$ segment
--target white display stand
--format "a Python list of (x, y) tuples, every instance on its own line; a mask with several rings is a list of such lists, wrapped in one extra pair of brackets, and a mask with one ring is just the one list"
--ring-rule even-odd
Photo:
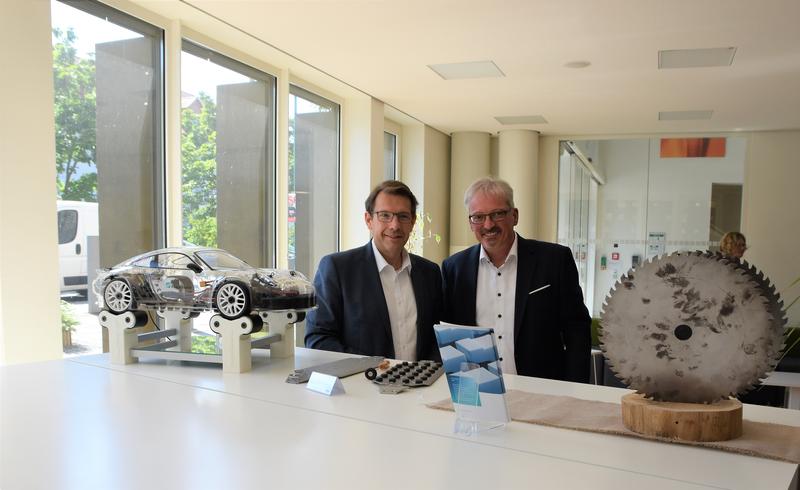
[[(108, 328), (111, 364), (131, 364), (144, 357), (196, 362), (222, 364), (224, 372), (242, 373), (252, 370), (252, 348), (269, 348), (271, 359), (294, 357), (294, 323), (303, 319), (304, 313), (293, 310), (263, 311), (256, 316), (247, 316), (228, 320), (217, 314), (212, 316), (209, 323), (212, 331), (221, 337), (222, 354), (207, 354), (191, 352), (192, 319), (188, 310), (163, 310), (156, 313), (164, 322), (164, 329), (145, 333), (142, 328), (147, 322), (147, 314), (140, 312), (126, 312), (118, 315), (104, 310), (99, 316), (101, 326)], [(260, 330), (263, 323), (269, 326), (269, 335), (252, 341), (251, 334)], [(148, 341), (157, 341), (148, 346)]]
[(112, 364), (130, 364), (137, 361), (132, 355), (131, 350), (139, 344), (139, 336), (144, 331), (143, 327), (146, 322), (146, 316), (144, 319), (132, 312), (126, 312), (118, 315), (105, 311), (101, 311), (98, 317), (101, 326), (108, 329), (109, 337), (109, 350)]

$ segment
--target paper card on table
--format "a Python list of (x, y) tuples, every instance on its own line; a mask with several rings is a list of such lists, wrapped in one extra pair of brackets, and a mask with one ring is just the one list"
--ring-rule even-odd
[(321, 373), (314, 371), (311, 375), (307, 384), (307, 389), (324, 394), (329, 396), (337, 394), (344, 394), (345, 390), (341, 381), (338, 377)]

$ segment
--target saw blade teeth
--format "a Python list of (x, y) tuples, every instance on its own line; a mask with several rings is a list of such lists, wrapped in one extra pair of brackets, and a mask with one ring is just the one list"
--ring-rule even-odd
[[(782, 302), (769, 278), (751, 264), (716, 253), (695, 250), (675, 252), (648, 258), (637, 267), (626, 271), (612, 287), (602, 303), (601, 315), (600, 347), (611, 371), (634, 390), (659, 400), (708, 403), (751, 389), (765, 373), (774, 370), (785, 344), (783, 327), (787, 322)], [(708, 343), (719, 344), (721, 339), (730, 352), (730, 359), (707, 359)], [(735, 308), (722, 319), (720, 305), (728, 303), (729, 298), (748, 298), (741, 308)], [(674, 326), (689, 323), (694, 329), (694, 340), (678, 339)], [(726, 380), (705, 388), (696, 381), (700, 377)], [(717, 325), (711, 329), (699, 329), (695, 325)], [(680, 356), (675, 354), (678, 349), (690, 349)], [(629, 287), (635, 278), (636, 288)], [(773, 337), (777, 338), (774, 342), (764, 341)]]

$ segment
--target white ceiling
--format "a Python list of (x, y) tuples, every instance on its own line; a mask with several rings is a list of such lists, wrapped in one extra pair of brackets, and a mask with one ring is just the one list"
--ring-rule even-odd
[[(305, 1), (279, 0), (180, 0), (185, 5), (204, 11), (444, 132), (463, 131), (497, 131), (510, 128), (534, 129), (548, 135), (599, 135), (699, 131), (704, 132), (800, 128), (800, 0), (549, 0), (327, 0)], [(732, 67), (658, 70), (658, 50), (731, 47), (737, 48)], [(426, 66), (431, 64), (492, 60), (507, 75), (503, 78), (446, 81)], [(658, 121), (658, 111), (710, 110), (713, 118), (706, 121)], [(549, 123), (502, 126), (494, 116), (521, 116), (542, 115)], [(587, 60), (592, 65), (582, 69), (564, 68), (565, 62)]]

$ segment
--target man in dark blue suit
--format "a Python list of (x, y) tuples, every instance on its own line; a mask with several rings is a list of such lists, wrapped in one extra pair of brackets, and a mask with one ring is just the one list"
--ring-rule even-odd
[(514, 207), (513, 190), (505, 181), (485, 177), (473, 183), (466, 191), (464, 201), (468, 211), (470, 225), (479, 243), (446, 259), (442, 265), (445, 303), (443, 320), (458, 324), (488, 326), (495, 329), (502, 371), (506, 373), (580, 382), (589, 382), (591, 337), (590, 330), (591, 319), (584, 304), (575, 264), (569, 249), (560, 245), (521, 238), (514, 230), (519, 218), (518, 209)]
[(439, 355), (433, 329), (441, 314), (442, 302), (441, 274), (438, 265), (424, 258), (408, 253), (404, 247), (415, 224), (418, 201), (409, 188), (400, 181), (386, 181), (374, 188), (366, 200), (364, 218), (373, 239), (362, 247), (326, 256), (321, 260), (314, 281), (317, 298), (317, 308), (308, 313), (305, 346), (311, 348), (407, 360), (438, 359)]

